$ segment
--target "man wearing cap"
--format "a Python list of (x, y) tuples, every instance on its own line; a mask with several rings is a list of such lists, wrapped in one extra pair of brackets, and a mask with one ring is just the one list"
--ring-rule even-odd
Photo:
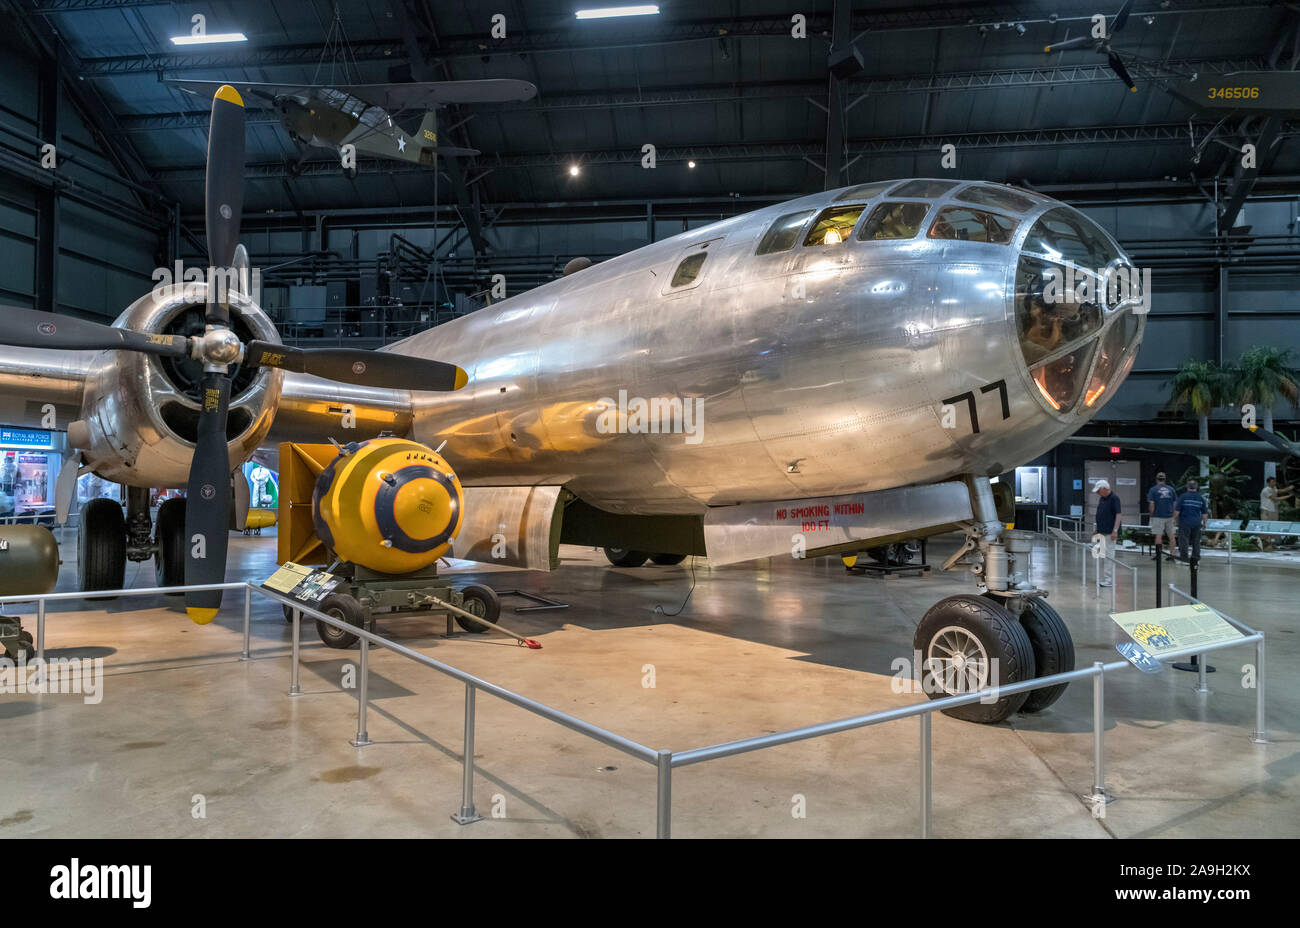
[(1167, 540), (1166, 551), (1171, 560), (1175, 549), (1175, 526), (1173, 516), (1177, 493), (1166, 481), (1166, 474), (1161, 472), (1156, 475), (1156, 483), (1148, 492), (1150, 530), (1157, 545)]
[(1188, 479), (1186, 491), (1175, 500), (1174, 516), (1178, 527), (1178, 547), (1180, 560), (1187, 560), (1189, 542), (1191, 547), (1191, 558), (1199, 560), (1201, 535), (1208, 517), (1205, 501), (1198, 491), (1198, 480)]
[[(1107, 480), (1099, 479), (1092, 489), (1099, 497), (1095, 517), (1095, 533), (1094, 540), (1098, 541), (1100, 554), (1103, 558), (1111, 553), (1117, 540), (1121, 507), (1118, 497), (1113, 494)], [(1101, 586), (1110, 586), (1111, 581), (1105, 560), (1099, 560), (1098, 565)]]

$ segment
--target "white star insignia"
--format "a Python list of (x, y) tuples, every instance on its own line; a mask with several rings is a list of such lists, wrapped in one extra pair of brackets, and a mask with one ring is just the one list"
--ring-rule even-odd
[(406, 145), (405, 137), (398, 137), (397, 144), (399, 152), (404, 152)]

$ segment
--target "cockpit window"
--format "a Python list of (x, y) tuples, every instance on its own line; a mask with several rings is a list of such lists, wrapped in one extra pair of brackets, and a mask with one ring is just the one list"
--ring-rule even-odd
[(1013, 212), (1024, 212), (1033, 207), (1034, 203), (1031, 199), (1013, 191), (989, 185), (974, 185), (959, 192), (954, 198), (963, 201)]
[(1088, 370), (1093, 348), (1093, 343), (1086, 343), (1075, 350), (1031, 370), (1031, 375), (1042, 395), (1053, 408), (1062, 413), (1069, 412), (1077, 402)]
[(1023, 246), (1024, 252), (1039, 255), (1056, 262), (1071, 262), (1078, 267), (1096, 271), (1104, 268), (1118, 254), (1098, 228), (1088, 218), (1069, 210), (1058, 208), (1046, 212), (1032, 227)]
[(1062, 348), (1097, 332), (1102, 324), (1102, 310), (1094, 295), (1090, 299), (1085, 287), (1069, 288), (1070, 279), (1061, 266), (1027, 255), (1021, 257), (1017, 269), (1015, 296), (1016, 316), (1021, 347), (1026, 363), (1030, 365)]
[(1085, 406), (1091, 408), (1099, 401), (1112, 384), (1123, 380), (1135, 360), (1137, 352), (1135, 344), (1139, 326), (1136, 316), (1126, 312), (1110, 326), (1103, 340), (1085, 396)]
[[(1016, 270), (1015, 305), (1018, 338), (1029, 372), (1046, 402), (1059, 412), (1095, 408), (1132, 367), (1142, 322), (1108, 299), (1105, 288), (1109, 267), (1122, 256), (1098, 226), (1077, 212), (1063, 207), (1045, 212), (1029, 229)], [(1104, 337), (1098, 337), (1112, 315)]]
[(883, 182), (860, 185), (849, 188), (835, 198), (835, 202), (856, 201), (866, 201), (882, 194), (894, 181)]
[(760, 255), (785, 251), (792, 247), (798, 239), (799, 233), (807, 219), (814, 213), (813, 209), (780, 216), (770, 227), (760, 242), (755, 254)]
[(996, 244), (1008, 244), (1011, 240), (1017, 223), (1011, 219), (988, 212), (960, 207), (947, 207), (941, 211), (929, 230), (929, 237)]
[(929, 208), (928, 204), (905, 202), (884, 202), (875, 207), (868, 216), (858, 237), (861, 240), (909, 239), (915, 236), (921, 227)]
[(889, 196), (898, 197), (930, 198), (941, 196), (957, 185), (957, 181), (930, 180), (920, 179), (905, 182), (891, 191)]
[(670, 281), (670, 288), (677, 288), (686, 286), (696, 281), (707, 256), (706, 252), (698, 252), (688, 256), (680, 262)]
[(825, 210), (814, 223), (804, 241), (804, 246), (814, 246), (839, 244), (850, 237), (854, 226), (865, 208), (862, 204), (857, 206), (833, 207)]

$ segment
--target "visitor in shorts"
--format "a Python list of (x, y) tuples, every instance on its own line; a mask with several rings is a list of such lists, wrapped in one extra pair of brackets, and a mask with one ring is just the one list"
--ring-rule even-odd
[(1156, 483), (1148, 492), (1150, 530), (1157, 545), (1167, 542), (1165, 549), (1168, 553), (1168, 557), (1172, 560), (1175, 547), (1175, 538), (1174, 507), (1178, 494), (1166, 481), (1166, 474), (1162, 471), (1156, 475)]
[(1178, 546), (1180, 559), (1187, 560), (1189, 544), (1192, 558), (1199, 560), (1201, 535), (1208, 517), (1205, 501), (1198, 491), (1198, 481), (1192, 479), (1187, 482), (1187, 490), (1178, 497), (1175, 503), (1174, 515), (1178, 526)]

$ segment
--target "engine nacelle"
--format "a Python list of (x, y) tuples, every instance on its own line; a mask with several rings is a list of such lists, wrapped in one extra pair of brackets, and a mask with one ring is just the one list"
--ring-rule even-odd
[(464, 517), (464, 494), (457, 476), (443, 458), (426, 446), (404, 439), (376, 439), (343, 446), (340, 454), (318, 475), (313, 500), (313, 521), (317, 537), (341, 559), (384, 574), (405, 574), (427, 567), (448, 551)]
[[(131, 351), (101, 351), (92, 362), (85, 382), (80, 419), (68, 425), (69, 443), (80, 451), (98, 475), (118, 483), (137, 486), (184, 487), (187, 481), (197, 433), (202, 363), (189, 359), (162, 358)], [(284, 373), (271, 367), (247, 368), (231, 366), (232, 386), (227, 429), (231, 465), (247, 460), (269, 433)], [(182, 288), (161, 288), (142, 295), (114, 323), (143, 333), (202, 335), (207, 283), (189, 283)], [(279, 335), (262, 309), (246, 295), (230, 290), (231, 327), (244, 343), (254, 339), (279, 343)]]

